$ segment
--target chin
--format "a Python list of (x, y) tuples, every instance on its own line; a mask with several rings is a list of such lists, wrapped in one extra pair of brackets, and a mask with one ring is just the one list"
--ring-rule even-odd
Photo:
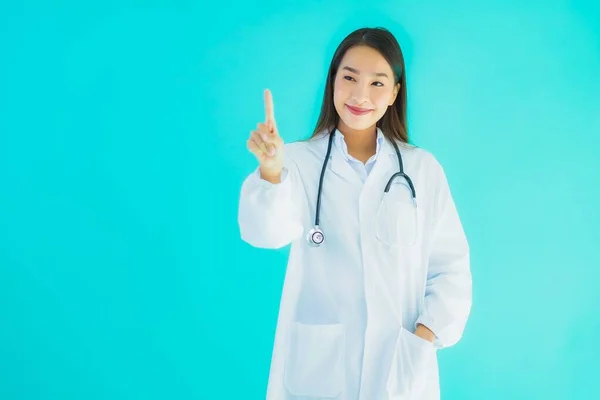
[(349, 116), (351, 117), (346, 117), (340, 118), (340, 122), (341, 122), (346, 126), (351, 129), (357, 131), (366, 130), (374, 126), (378, 122), (370, 118), (367, 119), (354, 116)]

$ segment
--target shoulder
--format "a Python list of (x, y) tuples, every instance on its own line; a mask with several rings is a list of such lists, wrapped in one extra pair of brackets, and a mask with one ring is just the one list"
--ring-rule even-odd
[(438, 157), (432, 151), (414, 145), (410, 145), (403, 143), (399, 147), (408, 174), (419, 182), (420, 186), (426, 193), (430, 193), (433, 197), (437, 197), (448, 190), (448, 181), (444, 167)]
[(424, 148), (411, 144), (401, 142), (397, 142), (397, 144), (403, 159), (412, 166), (413, 169), (417, 169), (427, 175), (433, 174), (436, 175), (443, 171), (442, 165), (436, 156), (430, 151)]
[(289, 142), (284, 145), (286, 155), (297, 163), (317, 157), (318, 158), (324, 158), (327, 147), (327, 140), (328, 136), (316, 136), (308, 139)]

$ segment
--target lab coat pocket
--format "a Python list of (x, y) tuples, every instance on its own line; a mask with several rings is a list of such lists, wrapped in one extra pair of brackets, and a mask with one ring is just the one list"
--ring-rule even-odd
[(433, 343), (428, 342), (405, 329), (401, 328), (397, 341), (395, 350), (387, 383), (387, 388), (389, 400), (416, 399), (425, 391), (430, 370), (435, 364), (436, 353), (437, 351)]
[(414, 247), (417, 242), (418, 236), (418, 209), (412, 202), (408, 203), (404, 201), (395, 201), (394, 205), (395, 209), (395, 215), (394, 226), (396, 233), (397, 241), (396, 243), (399, 248), (409, 248)]
[(419, 236), (419, 211), (411, 195), (409, 190), (404, 188), (404, 185), (397, 184), (392, 186), (393, 188), (389, 193), (384, 194), (376, 216), (376, 224), (377, 236), (379, 240), (393, 251), (400, 251), (413, 248), (418, 242)]
[(345, 332), (343, 324), (311, 325), (295, 322), (291, 328), (284, 375), (285, 386), (290, 393), (297, 396), (306, 396), (318, 398), (334, 398), (341, 393), (345, 384)]

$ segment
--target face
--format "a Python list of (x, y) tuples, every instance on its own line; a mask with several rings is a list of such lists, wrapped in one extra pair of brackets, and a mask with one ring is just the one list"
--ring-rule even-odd
[(394, 102), (400, 87), (399, 84), (394, 86), (394, 77), (392, 69), (384, 57), (376, 50), (366, 46), (357, 46), (348, 50), (342, 59), (334, 81), (333, 95), (335, 108), (340, 118), (340, 130), (346, 128), (355, 131), (365, 130), (372, 128)]

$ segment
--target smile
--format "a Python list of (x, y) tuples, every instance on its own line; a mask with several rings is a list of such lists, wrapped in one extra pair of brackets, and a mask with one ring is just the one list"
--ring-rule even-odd
[(357, 115), (364, 115), (369, 113), (374, 110), (369, 109), (365, 109), (356, 107), (350, 106), (346, 104), (347, 105), (345, 105), (352, 114)]

